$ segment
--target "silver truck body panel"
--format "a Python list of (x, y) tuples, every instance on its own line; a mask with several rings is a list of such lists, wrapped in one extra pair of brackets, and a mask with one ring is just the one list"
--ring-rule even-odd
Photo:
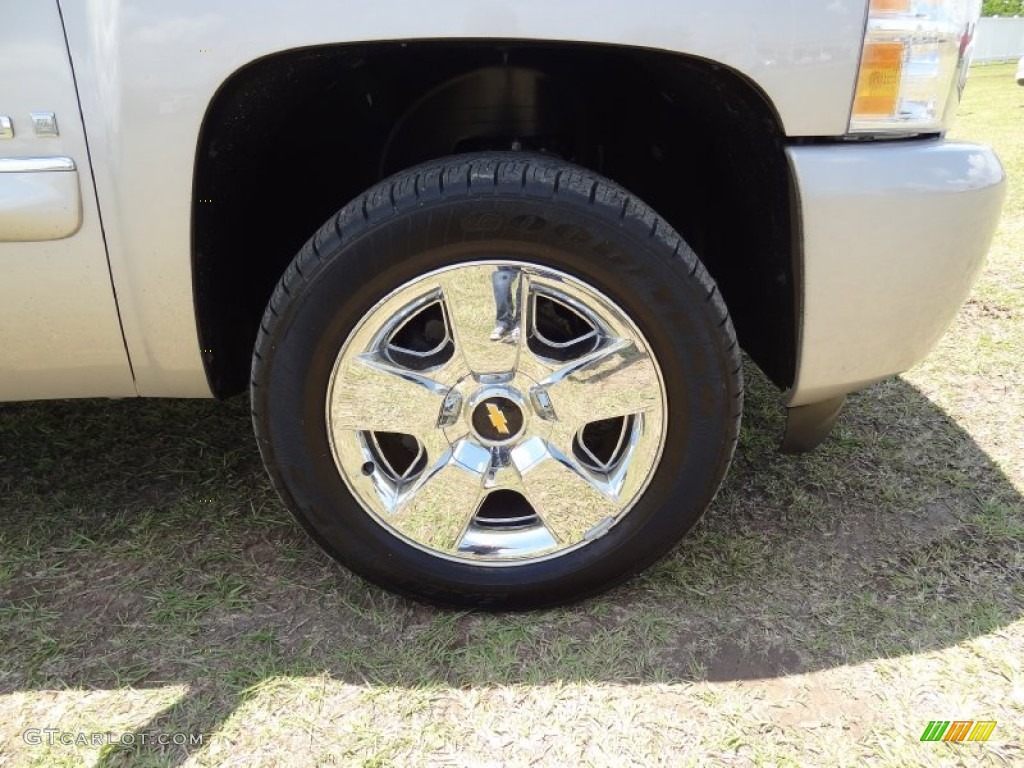
[[(72, 72), (56, 3), (33, 0), (4, 0), (0, 28), (0, 113), (9, 119), (11, 138), (0, 138), (0, 400), (103, 396), (128, 396), (136, 394), (118, 320)], [(37, 135), (31, 117), (33, 111), (56, 114), (58, 136)], [(77, 170), (47, 170), (72, 157)]]
[[(382, 0), (371, 4), (330, 0), (284, 3), (274, 0), (211, 4), (205, 0), (95, 0), (61, 4), (95, 163), (95, 172), (123, 325), (140, 395), (208, 397), (192, 303), (191, 245), (192, 179), (197, 141), (204, 114), (217, 89), (233, 72), (260, 57), (297, 47), (363, 41), (444, 38), (502, 38), (580, 41), (647, 47), (705, 57), (739, 70), (765, 91), (790, 135), (839, 135), (845, 131), (860, 52), (865, 10), (864, 0), (791, 0), (782, 6), (752, 0), (739, 0), (726, 7), (699, 0), (642, 0), (632, 3), (436, 0), (427, 14), (400, 0)], [(309, 127), (296, 124), (296, 136), (303, 136)]]
[[(0, 243), (0, 400), (82, 396), (210, 397), (199, 346), (193, 295), (192, 254), (193, 175), (202, 120), (215, 93), (234, 72), (261, 57), (301, 47), (376, 41), (491, 38), (584, 42), (648, 48), (706, 58), (743, 74), (765, 94), (789, 137), (840, 138), (847, 129), (863, 36), (867, 0), (789, 0), (785, 3), (737, 0), (726, 7), (701, 0), (639, 0), (635, 3), (436, 0), (425, 14), (398, 0), (369, 4), (335, 0), (210, 2), (206, 0), (84, 0), (59, 4), (46, 0), (6, 0), (0, 35), (0, 116), (16, 118), (0, 124), (0, 158), (70, 157), (78, 169), (58, 179), (0, 178), (0, 234), (28, 231), (28, 217), (4, 219), (4, 190), (43, 185), (52, 199), (41, 220), (58, 236), (60, 211), (80, 205), (80, 229), (66, 239)], [(932, 347), (965, 296), (987, 249), (1000, 209), (1004, 172), (988, 149), (933, 140), (792, 146), (787, 150), (795, 186), (800, 279), (798, 367), (787, 405), (820, 403), (912, 366)], [(59, 115), (59, 137), (40, 137), (25, 129), (27, 115), (42, 108)], [(296, 124), (296, 146), (308, 147), (310, 126)]]

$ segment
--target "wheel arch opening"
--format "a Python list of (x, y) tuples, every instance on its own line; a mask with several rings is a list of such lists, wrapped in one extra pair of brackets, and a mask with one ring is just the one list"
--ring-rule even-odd
[(682, 234), (714, 277), (729, 308), (742, 347), (781, 389), (790, 386), (795, 372), (799, 288), (790, 175), (780, 120), (762, 92), (741, 74), (709, 61), (668, 52), (600, 45), (520, 41), (469, 40), (336, 45), (275, 53), (244, 66), (223, 83), (208, 107), (199, 136), (194, 177), (192, 249), (195, 303), (203, 358), (212, 392), (223, 397), (247, 387), (253, 347), (262, 314), (276, 283), (302, 244), (330, 215), (386, 175), (419, 162), (463, 151), (518, 149), (558, 156), (607, 176), (643, 199)]

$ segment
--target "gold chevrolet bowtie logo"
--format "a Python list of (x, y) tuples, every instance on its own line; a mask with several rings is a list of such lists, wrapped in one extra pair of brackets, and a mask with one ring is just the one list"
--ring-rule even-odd
[(490, 421), (494, 427), (500, 434), (505, 435), (510, 434), (506, 418), (504, 414), (498, 406), (492, 403), (488, 403), (487, 408)]

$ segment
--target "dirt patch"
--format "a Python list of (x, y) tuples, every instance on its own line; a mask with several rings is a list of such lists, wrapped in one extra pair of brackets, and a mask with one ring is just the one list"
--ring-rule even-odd
[(969, 320), (986, 319), (1006, 320), (1015, 318), (1018, 314), (1015, 308), (1001, 305), (997, 303), (976, 298), (967, 300), (961, 311), (964, 318)]
[(771, 648), (755, 649), (744, 648), (731, 642), (726, 642), (721, 644), (707, 666), (707, 680), (714, 681), (747, 680), (764, 679), (787, 675), (800, 669), (803, 665), (800, 656), (792, 650)]

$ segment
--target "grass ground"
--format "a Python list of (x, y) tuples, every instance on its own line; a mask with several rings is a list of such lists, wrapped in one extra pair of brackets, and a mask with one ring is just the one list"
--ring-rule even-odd
[[(1020, 765), (1024, 760), (1024, 443), (1024, 94), (1005, 65), (974, 70), (955, 134), (994, 144), (1011, 174), (1010, 197), (985, 273), (948, 335), (920, 368), (852, 397), (832, 440), (810, 456), (784, 458), (771, 450), (782, 426), (776, 395), (753, 368), (741, 442), (732, 473), (704, 523), (670, 558), (623, 588), (575, 607), (521, 615), (473, 615), (423, 607), (369, 587), (322, 556), (286, 513), (268, 485), (250, 434), (246, 402), (68, 402), (16, 405), (0, 408), (0, 766), (292, 765), (821, 765)], [(999, 724), (986, 744), (919, 743), (920, 734), (931, 719), (995, 719)], [(31, 728), (117, 735), (115, 744), (63, 744), (61, 735), (24, 735)], [(153, 744), (157, 733), (202, 736), (202, 744)]]

